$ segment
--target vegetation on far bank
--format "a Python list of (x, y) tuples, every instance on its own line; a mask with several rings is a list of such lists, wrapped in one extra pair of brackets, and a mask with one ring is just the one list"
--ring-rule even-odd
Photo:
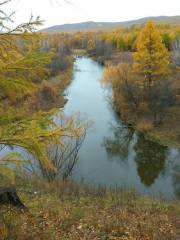
[[(153, 64), (151, 71), (154, 72), (157, 81), (153, 84), (151, 100), (147, 100), (146, 93), (142, 93), (143, 85), (143, 81), (148, 82), (145, 78), (146, 73), (143, 71), (146, 55), (141, 60), (139, 66), (141, 66), (137, 72), (134, 67), (137, 61), (135, 59), (136, 52), (140, 52), (140, 39), (145, 25), (137, 26), (132, 26), (128, 28), (119, 28), (111, 31), (87, 32), (80, 32), (73, 34), (71, 42), (72, 46), (76, 49), (85, 49), (90, 57), (91, 57), (100, 63), (106, 66), (105, 76), (112, 80), (113, 95), (112, 99), (113, 105), (120, 117), (124, 121), (145, 134), (164, 145), (171, 146), (180, 147), (180, 130), (179, 126), (180, 112), (179, 102), (180, 88), (179, 82), (180, 70), (180, 29), (178, 24), (174, 25), (163, 24), (155, 25), (156, 29), (156, 34), (154, 43), (157, 47), (153, 46), (155, 53), (150, 54), (156, 59), (152, 59)], [(166, 52), (166, 59), (160, 56), (162, 52)], [(163, 69), (162, 65), (164, 60), (168, 63)], [(124, 79), (127, 78), (127, 84), (121, 82), (126, 80)], [(148, 37), (147, 35), (144, 40), (144, 44)], [(161, 70), (157, 77), (157, 71)], [(159, 68), (155, 69), (156, 63)], [(159, 55), (159, 59), (154, 55)]]
[(171, 145), (180, 146), (180, 130), (178, 125), (180, 113), (179, 102), (179, 62), (178, 57), (172, 60), (160, 33), (155, 27), (153, 23), (150, 20), (142, 30), (137, 40), (137, 50), (133, 53), (131, 61), (123, 62), (116, 65), (108, 65), (105, 70), (103, 81), (111, 80), (113, 92), (113, 99), (116, 110), (124, 121), (129, 123), (138, 130), (148, 135), (164, 144)]

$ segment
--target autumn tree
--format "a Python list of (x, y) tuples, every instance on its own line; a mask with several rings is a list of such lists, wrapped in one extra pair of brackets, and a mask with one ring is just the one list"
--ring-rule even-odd
[(180, 66), (180, 36), (176, 36), (178, 37), (173, 41), (172, 46), (172, 56), (174, 61), (176, 65)]
[(162, 38), (159, 32), (152, 21), (148, 21), (144, 28), (142, 30), (138, 38), (137, 43), (137, 51), (134, 55), (134, 65), (133, 67), (135, 72), (143, 77), (144, 81), (144, 87), (149, 90), (147, 91), (150, 93), (151, 88), (155, 82), (161, 79), (167, 75), (169, 70), (169, 59), (168, 52), (164, 44), (163, 43)]
[[(170, 69), (169, 53), (162, 39), (162, 34), (156, 28), (152, 21), (149, 21), (141, 31), (137, 39), (137, 43), (133, 43), (137, 46), (137, 52), (133, 54), (134, 59), (134, 63), (122, 63), (115, 65), (106, 67), (103, 79), (106, 83), (109, 79), (113, 91), (113, 101), (117, 111), (125, 121), (130, 122), (134, 124), (138, 124), (138, 128), (144, 131), (148, 131), (154, 125), (161, 124), (167, 115), (168, 109), (174, 105), (176, 101), (176, 95), (173, 89), (173, 81), (172, 76), (169, 75)], [(135, 39), (136, 34), (129, 33), (127, 29), (126, 39), (125, 43), (127, 43), (133, 34)], [(129, 47), (132, 45), (133, 41), (130, 41)], [(132, 31), (138, 32), (138, 28)]]
[[(39, 43), (39, 35), (33, 31), (42, 23), (40, 19), (31, 17), (27, 23), (23, 23), (12, 29), (7, 27), (7, 23), (12, 21), (12, 14), (8, 15), (2, 11), (1, 6), (8, 4), (11, 0), (5, 0), (0, 2), (0, 26), (2, 31), (0, 33), (0, 148), (6, 146), (14, 147), (15, 146), (25, 149), (46, 168), (56, 171), (46, 153), (47, 147), (51, 144), (55, 144), (63, 147), (63, 141), (64, 137), (77, 138), (81, 135), (82, 126), (75, 126), (73, 119), (67, 120), (62, 127), (54, 122), (54, 116), (56, 113), (56, 109), (49, 112), (33, 112), (25, 100), (30, 95), (39, 90), (39, 81), (42, 81), (47, 75), (47, 65), (52, 59), (52, 52), (42, 52)], [(0, 169), (1, 175), (10, 176), (13, 168), (9, 168), (9, 163), (19, 163), (18, 158), (9, 154), (6, 158), (0, 156)]]
[(126, 63), (119, 63), (118, 65), (114, 66), (110, 65), (106, 67), (103, 75), (102, 82), (105, 87), (112, 87), (112, 98), (115, 108), (118, 113), (120, 113), (122, 119), (128, 122), (130, 118), (132, 122), (133, 120), (133, 115), (134, 111), (138, 108), (138, 101), (139, 95), (138, 88), (136, 87), (132, 72), (131, 65)]

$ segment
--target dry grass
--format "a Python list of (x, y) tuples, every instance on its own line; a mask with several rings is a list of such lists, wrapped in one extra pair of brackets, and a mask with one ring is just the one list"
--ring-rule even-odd
[(142, 119), (137, 123), (136, 128), (137, 130), (143, 133), (147, 133), (153, 129), (153, 125), (152, 121), (151, 121), (148, 119)]
[[(15, 240), (37, 240), (41, 239), (54, 240), (74, 240), (78, 239), (89, 240), (106, 240), (110, 239), (115, 240), (136, 240), (171, 240), (179, 239), (180, 235), (180, 204), (175, 202), (169, 203), (159, 200), (140, 197), (133, 192), (126, 192), (118, 190), (114, 191), (109, 191), (105, 189), (95, 189), (85, 186), (72, 183), (64, 183), (60, 182), (49, 184), (35, 180), (28, 184), (19, 185), (19, 193), (22, 199), (28, 208), (28, 212), (19, 212), (9, 207), (1, 207), (0, 212), (0, 231), (1, 235), (0, 239)], [(26, 190), (21, 191), (22, 187)]]
[(180, 148), (180, 125), (179, 127), (180, 119), (180, 107), (178, 106), (176, 107), (174, 107), (169, 110), (167, 115), (165, 119), (164, 120), (163, 124), (162, 124), (159, 126), (152, 129), (153, 130), (149, 132), (150, 137), (154, 138), (155, 139), (159, 142), (163, 144), (163, 145), (172, 146), (179, 148)]

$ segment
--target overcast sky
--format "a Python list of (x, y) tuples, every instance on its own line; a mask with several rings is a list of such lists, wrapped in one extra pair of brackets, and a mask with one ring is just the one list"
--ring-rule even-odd
[(63, 2), (65, 0), (11, 0), (13, 1), (6, 6), (6, 10), (11, 11), (16, 11), (16, 15), (14, 16), (14, 20), (18, 23), (26, 21), (28, 19), (32, 12), (34, 16), (40, 15), (41, 19), (45, 20), (45, 24), (44, 27), (61, 24), (68, 23), (73, 23), (87, 21), (122, 21), (136, 19), (143, 17), (149, 16), (170, 15), (180, 15), (180, 0), (66, 0), (73, 4), (70, 4)]

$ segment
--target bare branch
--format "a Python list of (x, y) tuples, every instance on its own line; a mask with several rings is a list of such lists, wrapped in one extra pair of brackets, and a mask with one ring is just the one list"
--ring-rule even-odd
[(0, 2), (0, 6), (4, 5), (12, 1), (13, 0), (6, 0), (2, 2)]

